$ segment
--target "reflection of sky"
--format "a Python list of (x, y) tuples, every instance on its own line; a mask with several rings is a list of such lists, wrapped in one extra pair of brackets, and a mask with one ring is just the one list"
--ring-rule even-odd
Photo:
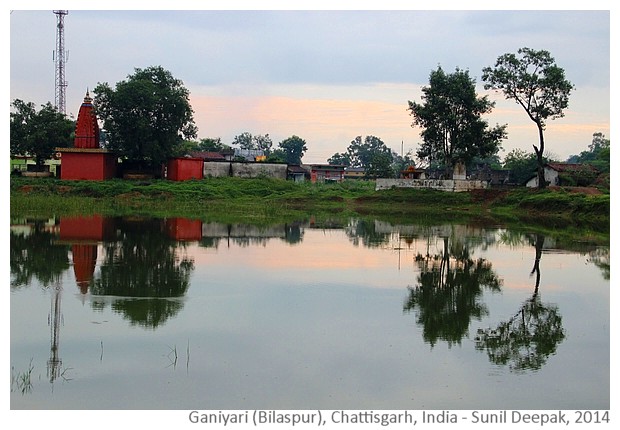
[[(154, 330), (133, 326), (107, 306), (99, 312), (91, 309), (91, 296), (80, 297), (71, 270), (64, 275), (59, 355), (71, 381), (57, 381), (52, 388), (45, 378), (45, 367), (50, 351), (50, 331), (47, 325), (51, 293), (35, 285), (11, 293), (11, 364), (20, 372), (32, 357), (37, 378), (32, 394), (12, 396), (13, 408), (214, 409), (276, 408), (369, 409), (487, 409), (520, 408), (606, 409), (609, 405), (609, 281), (604, 281), (599, 270), (579, 254), (542, 254), (540, 292), (541, 302), (558, 305), (567, 336), (540, 371), (520, 375), (490, 363), (485, 353), (476, 351), (471, 337), (450, 348), (442, 341), (432, 347), (424, 343), (415, 313), (403, 314), (406, 286), (415, 284), (418, 273), (412, 257), (426, 249), (422, 241), (399, 251), (388, 245), (378, 249), (354, 245), (341, 230), (305, 230), (302, 242), (292, 245), (275, 238), (263, 244), (246, 246), (222, 243), (215, 249), (190, 244), (184, 252), (193, 257), (196, 264), (181, 312)], [(529, 276), (534, 260), (534, 246), (508, 248), (492, 245), (485, 251), (475, 251), (473, 256), (488, 258), (504, 283), (502, 293), (484, 293), (482, 300), (491, 313), (481, 321), (470, 321), (469, 333), (510, 318), (534, 292), (534, 279)], [(174, 366), (172, 352), (176, 350), (178, 360)]]

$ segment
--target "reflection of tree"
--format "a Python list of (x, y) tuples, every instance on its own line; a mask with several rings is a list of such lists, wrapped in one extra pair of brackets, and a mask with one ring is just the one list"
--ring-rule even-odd
[(390, 238), (389, 234), (377, 232), (375, 222), (361, 219), (356, 219), (350, 221), (344, 229), (346, 234), (351, 242), (356, 246), (363, 245), (367, 247), (378, 247), (389, 242)]
[(20, 234), (10, 231), (10, 262), (11, 288), (29, 285), (34, 277), (46, 288), (58, 280), (63, 272), (69, 269), (68, 246), (54, 244), (57, 235), (45, 230), (45, 223), (41, 221), (35, 221), (31, 230), (28, 234)]
[(469, 247), (460, 242), (444, 237), (442, 250), (438, 254), (416, 255), (416, 261), (421, 271), (415, 287), (409, 287), (409, 296), (404, 305), (404, 311), (409, 312), (417, 308), (418, 314), (417, 322), (423, 325), (425, 341), (433, 345), (439, 340), (446, 340), (448, 344), (459, 343), (463, 337), (467, 335), (471, 318), (479, 319), (488, 313), (485, 305), (479, 302), (484, 288), (499, 292), (502, 282), (493, 270), (491, 263), (481, 258), (475, 259), (471, 257)]
[(593, 262), (602, 272), (603, 277), (606, 281), (610, 279), (610, 251), (609, 247), (605, 248), (599, 247), (589, 253), (589, 261)]
[(538, 370), (545, 364), (548, 357), (556, 352), (557, 347), (563, 340), (565, 335), (562, 323), (562, 319), (557, 306), (541, 303), (539, 295), (539, 289), (541, 277), (540, 270), (540, 263), (544, 238), (541, 234), (537, 234), (535, 241), (535, 260), (531, 275), (535, 275), (535, 284), (533, 296), (523, 304), (518, 312), (507, 321), (500, 323), (497, 328), (484, 330), (479, 329), (476, 338), (476, 350), (486, 350), (489, 358), (493, 363), (504, 365), (508, 364), (510, 369), (515, 371)]
[[(92, 295), (105, 296), (121, 296), (125, 299), (114, 301), (112, 308), (116, 311), (124, 314), (133, 322), (144, 326), (155, 327), (180, 310), (183, 302), (166, 299), (182, 297), (187, 290), (191, 273), (194, 267), (193, 259), (180, 257), (177, 252), (180, 243), (168, 238), (163, 232), (163, 224), (161, 220), (120, 220), (117, 226), (120, 232), (120, 241), (105, 243), (105, 258), (91, 289)], [(100, 307), (97, 303), (94, 307)]]

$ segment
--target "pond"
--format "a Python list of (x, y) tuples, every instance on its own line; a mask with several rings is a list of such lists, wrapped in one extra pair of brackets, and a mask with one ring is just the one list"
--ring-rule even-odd
[(474, 225), (393, 225), (385, 222), (354, 219), (343, 222), (304, 222), (264, 226), (225, 224), (177, 218), (112, 218), (92, 216), (41, 220), (13, 219), (10, 232), (10, 321), (11, 409), (157, 410), (340, 409), (392, 410), (401, 409), (610, 409), (610, 281), (609, 246), (498, 226)]

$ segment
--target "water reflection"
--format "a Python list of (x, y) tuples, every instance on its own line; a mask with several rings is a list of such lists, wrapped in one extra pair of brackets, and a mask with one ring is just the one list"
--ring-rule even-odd
[(496, 364), (507, 365), (514, 371), (539, 370), (546, 362), (549, 356), (555, 354), (558, 346), (565, 338), (565, 332), (562, 322), (562, 317), (557, 306), (547, 303), (542, 303), (539, 293), (541, 278), (541, 261), (545, 239), (543, 235), (537, 233), (534, 237), (535, 256), (533, 267), (530, 275), (535, 277), (534, 290), (532, 296), (524, 302), (519, 310), (509, 319), (500, 323), (495, 329), (479, 329), (476, 338), (476, 349), (486, 351), (490, 361)]
[[(451, 226), (443, 232), (426, 238), (428, 246), (425, 254), (419, 253), (414, 257), (420, 271), (416, 285), (408, 287), (409, 295), (404, 304), (404, 312), (417, 312), (417, 323), (423, 326), (423, 337), (432, 347), (440, 340), (446, 341), (449, 345), (460, 344), (462, 339), (467, 336), (471, 319), (479, 320), (488, 313), (487, 307), (481, 302), (482, 294), (485, 289), (495, 292), (501, 291), (502, 281), (494, 271), (490, 262), (483, 258), (472, 258), (472, 248), (481, 245), (478, 239), (473, 244), (458, 226)], [(431, 250), (431, 241), (439, 241), (439, 249)]]
[[(550, 357), (566, 355), (566, 345), (587, 336), (575, 336), (580, 318), (566, 298), (552, 303), (566, 282), (558, 268), (549, 264), (559, 256), (564, 264), (581, 260), (604, 279), (609, 280), (609, 246), (583, 242), (573, 242), (547, 235), (483, 226), (447, 225), (396, 225), (370, 220), (311, 221), (265, 226), (252, 226), (173, 218), (111, 218), (95, 216), (43, 220), (13, 220), (10, 233), (11, 308), (23, 310), (42, 297), (25, 294), (29, 285), (44, 289), (45, 309), (36, 308), (40, 317), (46, 314), (50, 332), (44, 333), (41, 369), (46, 365), (49, 382), (68, 380), (66, 362), (79, 362), (82, 381), (102, 371), (83, 359), (101, 344), (101, 365), (111, 380), (113, 371), (142, 373), (123, 356), (127, 347), (138, 361), (157, 360), (174, 348), (176, 365), (176, 342), (187, 343), (187, 360), (191, 336), (193, 372), (211, 382), (220, 381), (222, 373), (238, 371), (237, 380), (253, 374), (252, 388), (276, 383), (266, 363), (296, 378), (300, 386), (314, 386), (316, 399), (326, 398), (316, 375), (334, 367), (338, 373), (325, 380), (344, 380), (342, 386), (355, 387), (372, 372), (375, 383), (395, 383), (394, 394), (407, 391), (389, 376), (410, 369), (409, 357), (416, 356), (420, 374), (407, 374), (402, 384), (417, 384), (421, 394), (429, 382), (419, 375), (427, 371), (433, 380), (447, 378), (445, 370), (434, 364), (446, 350), (467, 364), (467, 368), (503, 368), (510, 376), (553, 369)], [(12, 342), (19, 365), (11, 374), (11, 392), (32, 395), (32, 353), (23, 342), (37, 332), (22, 321), (35, 318), (24, 314), (13, 327)], [(92, 315), (115, 314), (108, 325), (91, 326)], [(132, 350), (158, 343), (159, 355), (154, 358)], [(105, 347), (107, 362), (103, 363), (103, 339), (114, 344), (131, 338), (132, 346)], [(605, 287), (598, 290), (597, 309), (604, 309)], [(522, 260), (507, 268), (505, 258), (514, 257), (516, 248)], [(359, 365), (343, 373), (341, 363), (350, 363), (352, 355)], [(71, 314), (72, 325), (65, 327), (63, 311)], [(574, 350), (585, 356), (589, 346), (580, 345)], [(299, 357), (311, 357), (302, 372)], [(160, 366), (146, 377), (157, 379)], [(412, 326), (421, 334), (412, 339)], [(373, 344), (367, 356), (362, 349)], [(293, 348), (297, 354), (280, 354)], [(123, 377), (114, 375), (120, 387)], [(214, 390), (228, 387), (224, 381)], [(231, 387), (228, 399), (237, 392)]]
[(191, 274), (194, 268), (193, 258), (183, 253), (185, 240), (196, 240), (195, 229), (196, 222), (173, 219), (168, 221), (153, 219), (119, 219), (115, 221), (116, 234), (114, 240), (106, 241), (103, 247), (104, 255), (99, 272), (93, 279), (90, 291), (93, 296), (113, 296), (118, 297), (110, 303), (105, 300), (93, 299), (92, 306), (97, 309), (103, 309), (108, 303), (115, 312), (122, 315), (133, 324), (145, 327), (156, 328), (178, 313), (183, 307), (183, 301), (170, 299), (183, 297), (187, 291)]

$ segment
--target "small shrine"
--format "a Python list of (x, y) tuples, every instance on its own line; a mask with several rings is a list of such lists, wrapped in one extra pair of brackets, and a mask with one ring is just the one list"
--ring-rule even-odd
[(117, 156), (112, 152), (99, 146), (99, 139), (100, 131), (91, 98), (88, 90), (79, 111), (75, 129), (74, 148), (56, 148), (61, 160), (60, 178), (70, 180), (102, 180), (115, 178), (117, 170)]

